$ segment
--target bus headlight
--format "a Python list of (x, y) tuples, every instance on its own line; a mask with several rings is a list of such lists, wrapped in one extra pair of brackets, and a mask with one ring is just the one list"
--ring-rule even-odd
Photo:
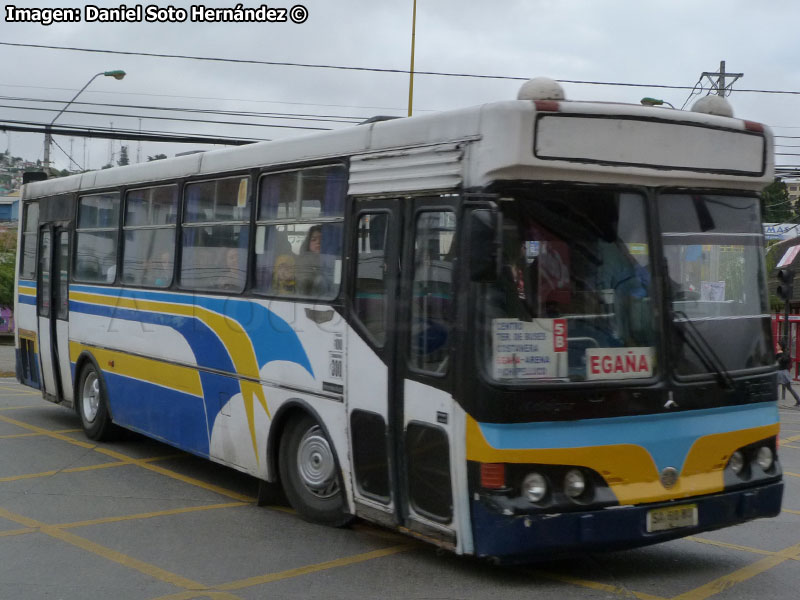
[(732, 472), (737, 475), (741, 473), (743, 469), (745, 463), (744, 456), (742, 452), (737, 450), (731, 456), (728, 465)]
[(548, 490), (547, 480), (544, 476), (536, 472), (532, 472), (525, 477), (522, 483), (522, 494), (530, 501), (534, 503), (540, 502), (547, 494)]
[(758, 449), (755, 461), (762, 470), (767, 471), (773, 466), (774, 462), (774, 454), (770, 447), (763, 446)]
[(577, 469), (571, 469), (566, 474), (564, 478), (564, 491), (566, 495), (572, 499), (575, 499), (581, 496), (584, 492), (586, 488), (586, 481), (582, 472)]

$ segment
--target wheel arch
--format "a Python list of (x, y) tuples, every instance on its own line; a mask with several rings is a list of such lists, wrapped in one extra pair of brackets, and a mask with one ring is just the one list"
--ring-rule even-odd
[[(280, 480), (278, 463), (281, 438), (286, 429), (286, 425), (292, 420), (305, 414), (313, 418), (320, 426), (328, 440), (333, 440), (326, 424), (317, 411), (306, 401), (299, 398), (293, 398), (282, 404), (272, 419), (267, 441), (266, 457), (267, 465), (267, 481), (276, 483)], [(331, 442), (331, 449), (341, 474), (342, 471), (341, 463), (335, 445)]]

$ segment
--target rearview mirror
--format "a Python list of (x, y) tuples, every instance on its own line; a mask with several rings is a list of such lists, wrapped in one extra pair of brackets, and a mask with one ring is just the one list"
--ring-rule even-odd
[(501, 217), (496, 208), (490, 209), (475, 209), (469, 215), (467, 240), (468, 244), (469, 268), (471, 282), (491, 282), (497, 280), (500, 270), (499, 266), (500, 248)]

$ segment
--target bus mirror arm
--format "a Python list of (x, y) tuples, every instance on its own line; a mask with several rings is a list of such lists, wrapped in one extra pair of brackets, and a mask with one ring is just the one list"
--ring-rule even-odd
[(485, 208), (477, 208), (469, 213), (467, 236), (470, 278), (474, 282), (492, 282), (497, 280), (501, 271), (502, 223), (502, 216), (494, 202)]

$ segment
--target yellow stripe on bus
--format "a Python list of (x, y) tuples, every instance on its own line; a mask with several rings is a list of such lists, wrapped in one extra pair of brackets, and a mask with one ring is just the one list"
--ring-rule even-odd
[[(159, 301), (101, 295), (84, 292), (70, 291), (70, 299), (78, 302), (166, 314), (178, 315), (198, 319), (208, 326), (220, 339), (231, 357), (236, 373), (255, 379), (259, 378), (259, 368), (251, 340), (238, 322), (223, 315), (193, 304), (181, 304)], [(256, 438), (253, 401), (257, 400), (267, 415), (271, 417), (261, 385), (255, 382), (239, 380), (253, 447), (257, 462), (259, 457)]]
[(104, 371), (150, 383), (199, 397), (204, 397), (199, 372), (193, 368), (169, 363), (156, 359), (147, 358), (116, 351), (86, 345), (70, 341), (70, 360), (74, 363), (84, 350), (88, 351), (95, 359), (100, 367)]

